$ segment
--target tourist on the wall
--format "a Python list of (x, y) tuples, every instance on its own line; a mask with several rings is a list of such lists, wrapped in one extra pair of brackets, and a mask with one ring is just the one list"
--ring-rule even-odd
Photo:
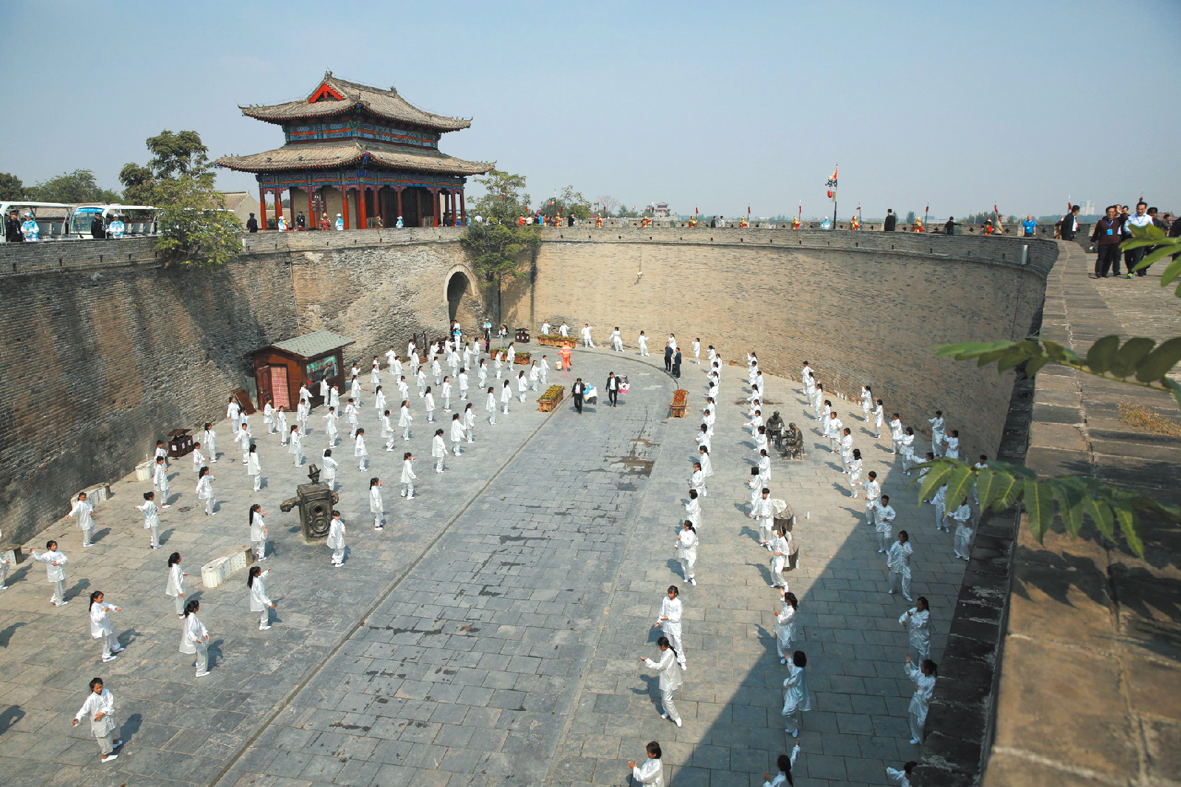
[(103, 239), (107, 237), (105, 225), (101, 214), (95, 214), (92, 220), (90, 228), (91, 235), (93, 239)]
[(24, 242), (24, 237), (21, 231), (21, 222), (19, 218), (19, 210), (13, 207), (5, 218), (5, 232), (6, 242)]
[(1095, 245), (1097, 252), (1097, 257), (1092, 278), (1106, 278), (1110, 275), (1119, 276), (1119, 268), (1120, 260), (1119, 245), (1122, 239), (1122, 224), (1117, 214), (1117, 207), (1113, 205), (1108, 205), (1105, 211), (1105, 216), (1095, 224), (1090, 237), (1091, 242)]
[(1076, 205), (1071, 205), (1068, 211), (1063, 217), (1060, 223), (1060, 230), (1061, 239), (1069, 241), (1073, 240), (1079, 228), (1078, 216), (1080, 211), (1080, 206)]
[(1022, 234), (1023, 237), (1034, 237), (1036, 230), (1037, 224), (1032, 215), (1027, 215), (1026, 220), (1021, 224)]
[(883, 230), (889, 232), (895, 231), (897, 222), (897, 218), (892, 209), (888, 209), (886, 217), (883, 224)]
[(955, 228), (956, 224), (954, 220), (954, 216), (950, 216), (948, 220), (944, 226), (944, 231), (946, 235), (955, 235)]
[(295, 222), (296, 229), (300, 231), (306, 230), (307, 224), (306, 218), (303, 212), (299, 212), (296, 217)]
[(344, 226), (344, 221), (341, 213), (337, 213), (335, 220), (335, 231), (343, 231), (345, 227)]
[(254, 213), (250, 213), (246, 223), (246, 227), (249, 233), (257, 233), (259, 229), (259, 225)]
[[(1136, 228), (1142, 229), (1153, 224), (1153, 218), (1148, 212), (1148, 206), (1144, 201), (1140, 201), (1136, 204), (1134, 213), (1126, 218), (1123, 235), (1125, 239), (1133, 237), (1133, 233)], [(1148, 251), (1148, 247), (1141, 247), (1124, 252), (1125, 268), (1127, 277), (1131, 278), (1132, 274), (1142, 277), (1147, 275), (1147, 269), (1134, 271), (1135, 266), (1142, 260)]]

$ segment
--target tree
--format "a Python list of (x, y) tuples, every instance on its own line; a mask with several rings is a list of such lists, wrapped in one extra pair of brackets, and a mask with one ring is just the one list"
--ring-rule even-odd
[(83, 168), (69, 173), (65, 173), (38, 184), (28, 189), (29, 197), (35, 201), (66, 203), (73, 204), (91, 202), (104, 204), (117, 203), (121, 198), (118, 192), (100, 188), (92, 171)]
[(915, 221), (916, 215), (913, 210), (907, 212), (904, 222), (906, 224), (913, 224)]
[(604, 216), (611, 216), (624, 207), (622, 202), (615, 198), (609, 195), (600, 195), (595, 201)]
[(119, 178), (124, 187), (124, 194), (129, 204), (151, 204), (152, 191), (155, 180), (152, 171), (146, 167), (133, 163), (126, 163), (120, 172)]
[(170, 260), (184, 264), (221, 265), (236, 257), (242, 250), (241, 227), (235, 215), (225, 210), (222, 195), (213, 189), (213, 173), (186, 174), (173, 179), (164, 179), (157, 182), (152, 190), (153, 204), (159, 208), (157, 223), (160, 233), (157, 246)]
[(196, 131), (188, 131), (172, 132), (164, 129), (159, 135), (147, 139), (146, 144), (153, 157), (147, 164), (156, 178), (173, 178), (181, 175), (202, 173), (208, 169), (207, 149)]
[(520, 279), (527, 275), (523, 268), (527, 252), (535, 253), (540, 244), (540, 237), (535, 229), (515, 226), (515, 215), (512, 223), (484, 224), (473, 224), (468, 227), (461, 241), (461, 245), (469, 257), (476, 272), (496, 288), (496, 319), (498, 323), (502, 320), (501, 297), (501, 285), (505, 276)]
[(546, 217), (563, 216), (573, 213), (577, 219), (586, 220), (591, 216), (591, 205), (581, 193), (574, 190), (573, 186), (567, 185), (556, 195), (548, 200), (541, 210)]
[(145, 166), (130, 162), (121, 169), (120, 178), (127, 190), (128, 198), (158, 208), (157, 225), (160, 234), (156, 245), (170, 260), (184, 264), (221, 265), (234, 258), (242, 250), (241, 227), (234, 214), (224, 210), (224, 199), (214, 188), (214, 176), (206, 156), (207, 150), (196, 131), (164, 132), (145, 141), (153, 156)]
[(10, 173), (0, 172), (0, 199), (7, 200), (18, 200), (26, 198), (26, 190), (20, 178)]
[[(1144, 557), (1144, 545), (1138, 531), (1139, 517), (1152, 514), (1174, 522), (1181, 521), (1181, 508), (1081, 476), (1040, 477), (1024, 466), (992, 461), (979, 471), (956, 460), (940, 459), (930, 464), (919, 488), (920, 501), (928, 499), (945, 484), (945, 504), (949, 511), (960, 505), (974, 487), (977, 491), (982, 510), (1002, 511), (1020, 503), (1024, 507), (1033, 534), (1040, 542), (1055, 520), (1060, 519), (1069, 535), (1079, 536), (1085, 520), (1089, 520), (1105, 539), (1115, 541), (1117, 525), (1125, 543), (1137, 556)], [(936, 354), (961, 360), (976, 360), (978, 367), (996, 363), (999, 372), (1020, 367), (1031, 378), (1048, 363), (1063, 365), (1089, 375), (1171, 393), (1181, 411), (1181, 384), (1168, 376), (1181, 359), (1181, 335), (1157, 345), (1154, 339), (1136, 336), (1123, 342), (1117, 334), (1099, 338), (1083, 356), (1057, 343), (1034, 336), (1020, 341), (974, 342), (936, 346)], [(1152, 249), (1136, 267), (1137, 271), (1161, 260), (1169, 260), (1160, 284), (1167, 287), (1181, 278), (1181, 238), (1166, 238), (1162, 230), (1150, 225), (1133, 229), (1134, 237), (1121, 243), (1121, 250), (1148, 247)], [(1173, 293), (1181, 298), (1181, 282)]]
[(474, 201), (473, 212), (484, 217), (488, 222), (516, 226), (517, 218), (527, 212), (530, 198), (524, 191), (527, 182), (524, 176), (497, 170), (492, 170), (485, 175), (476, 177), (475, 181), (485, 188), (486, 193)]

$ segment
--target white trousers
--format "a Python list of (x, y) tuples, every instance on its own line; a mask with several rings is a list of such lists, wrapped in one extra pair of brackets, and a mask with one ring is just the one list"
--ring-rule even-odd
[(679, 663), (683, 668), (686, 664), (685, 659), (685, 654), (681, 637), (682, 628), (680, 623), (674, 623), (670, 621), (665, 621), (660, 625), (665, 636), (668, 637), (673, 648), (677, 653)]
[(670, 689), (661, 689), (661, 702), (664, 715), (668, 716), (673, 720), (677, 722), (681, 722), (681, 717), (674, 701), (674, 690)]
[(911, 595), (911, 576), (909, 572), (895, 571), (890, 571), (889, 576), (889, 591), (892, 593), (898, 589), (899, 581), (901, 584), (901, 589), (904, 596), (909, 598)]

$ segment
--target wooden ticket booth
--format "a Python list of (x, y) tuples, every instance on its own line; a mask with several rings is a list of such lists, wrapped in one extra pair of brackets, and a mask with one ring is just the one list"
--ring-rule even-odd
[(306, 381), (311, 392), (313, 407), (323, 403), (320, 393), (320, 381), (327, 379), (329, 386), (336, 385), (343, 393), (346, 387), (346, 369), (342, 350), (355, 341), (326, 330), (319, 331), (276, 343), (255, 352), (253, 358), (259, 410), (269, 398), (276, 408), (282, 406), (288, 411), (294, 411), (298, 402), (300, 386)]

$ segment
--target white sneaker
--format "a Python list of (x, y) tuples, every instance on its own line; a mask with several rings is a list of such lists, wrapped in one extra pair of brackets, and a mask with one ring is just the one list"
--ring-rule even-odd
[(669, 715), (666, 713), (661, 713), (661, 717), (664, 721), (669, 719)]
[(57, 607), (62, 607), (68, 605), (69, 601), (62, 601), (60, 602), (55, 603), (56, 608)]
[(908, 742), (912, 745), (920, 745), (921, 742), (917, 739), (912, 738)]
[(195, 675), (196, 678), (199, 678), (207, 676), (211, 673), (207, 670), (199, 672), (198, 671)]
[(102, 658), (102, 662), (104, 663), (108, 663), (113, 661), (117, 659), (117, 655), (113, 655), (106, 657)]
[(268, 630), (272, 627), (269, 625), (264, 625), (266, 626), (261, 626), (260, 625), (259, 630)]
[(112, 753), (101, 757), (101, 763), (107, 763), (113, 761), (117, 759), (119, 755), (115, 754), (116, 753)]
[(682, 719), (678, 718), (674, 720), (677, 727), (680, 728), (683, 726), (682, 721)]

